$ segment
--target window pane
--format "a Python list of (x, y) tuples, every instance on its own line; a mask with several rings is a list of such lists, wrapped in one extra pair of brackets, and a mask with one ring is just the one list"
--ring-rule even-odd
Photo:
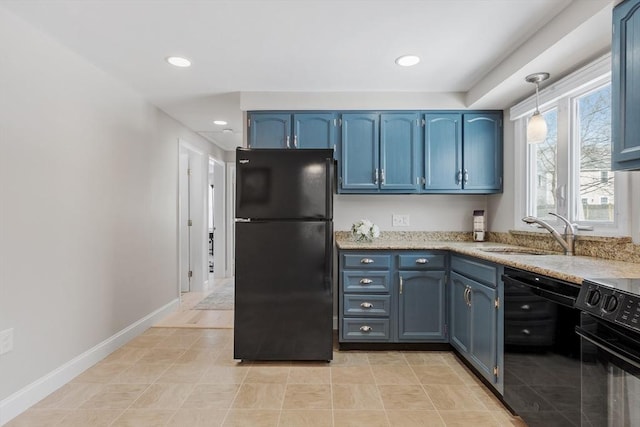
[(548, 128), (548, 132), (546, 140), (539, 144), (532, 145), (532, 154), (535, 160), (535, 166), (536, 170), (534, 175), (536, 180), (533, 184), (536, 192), (535, 203), (535, 210), (532, 214), (540, 218), (545, 218), (555, 220), (555, 218), (549, 215), (549, 212), (556, 212), (555, 188), (557, 187), (557, 173), (556, 169), (557, 149), (557, 109), (555, 108), (543, 113)]
[(611, 167), (611, 86), (607, 85), (576, 99), (578, 123), (577, 129), (579, 140), (580, 159), (579, 184), (579, 199), (582, 203), (578, 206), (578, 220), (613, 222), (614, 218), (614, 174), (610, 171)]

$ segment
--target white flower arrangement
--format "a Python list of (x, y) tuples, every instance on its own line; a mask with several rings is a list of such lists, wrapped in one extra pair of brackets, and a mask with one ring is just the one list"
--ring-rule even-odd
[(380, 231), (378, 226), (374, 224), (368, 219), (361, 219), (353, 224), (351, 228), (351, 232), (354, 240), (358, 241), (369, 242), (376, 238), (380, 236)]

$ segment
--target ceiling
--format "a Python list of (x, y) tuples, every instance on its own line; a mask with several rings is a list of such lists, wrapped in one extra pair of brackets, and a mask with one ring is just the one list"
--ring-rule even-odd
[[(242, 144), (242, 122), (241, 101), (244, 93), (269, 92), (308, 94), (328, 92), (367, 93), (458, 93), (468, 108), (504, 108), (532, 93), (532, 87), (523, 81), (530, 72), (549, 71), (555, 79), (609, 49), (611, 28), (611, 0), (207, 0), (83, 0), (0, 0), (0, 5), (45, 32), (111, 75), (121, 80), (168, 114), (226, 150)], [(394, 59), (405, 53), (418, 54), (423, 60), (416, 66), (407, 69), (396, 65)], [(192, 67), (183, 69), (167, 65), (165, 58), (172, 55), (185, 56), (193, 62)], [(214, 118), (229, 121), (227, 126), (213, 125)], [(222, 133), (222, 128), (234, 129), (232, 133)]]

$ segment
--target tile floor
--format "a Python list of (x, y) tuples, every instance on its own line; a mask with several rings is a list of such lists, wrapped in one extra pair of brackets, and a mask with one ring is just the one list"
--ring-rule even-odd
[(335, 351), (333, 362), (246, 363), (234, 360), (232, 347), (233, 329), (151, 328), (9, 423), (7, 427), (28, 426), (40, 427), (55, 426), (173, 426), (188, 427), (211, 426), (293, 426), (402, 426), (526, 426), (519, 418), (514, 418), (450, 352), (343, 352)]

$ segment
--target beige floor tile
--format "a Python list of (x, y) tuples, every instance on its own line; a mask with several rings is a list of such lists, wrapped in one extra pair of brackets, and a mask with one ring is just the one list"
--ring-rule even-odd
[(179, 409), (182, 404), (191, 393), (194, 387), (192, 384), (160, 384), (156, 383), (148, 387), (137, 399), (131, 406), (132, 408), (141, 409)]
[(278, 426), (280, 411), (278, 410), (254, 410), (232, 409), (228, 414), (223, 424), (224, 427), (274, 427)]
[(164, 410), (156, 409), (152, 410), (144, 409), (128, 409), (114, 421), (112, 425), (114, 427), (153, 427), (164, 426), (169, 421), (176, 411), (172, 410)]
[(148, 352), (140, 359), (139, 363), (148, 363), (169, 364), (173, 364), (177, 360), (185, 353), (185, 349), (173, 348), (157, 348), (152, 351)]
[(343, 352), (333, 351), (333, 359), (331, 363), (332, 366), (356, 366), (369, 365), (369, 360), (366, 352), (352, 351), (347, 351)]
[(187, 349), (175, 362), (177, 364), (188, 364), (192, 365), (199, 364), (207, 367), (211, 366), (224, 350), (220, 349), (201, 349), (199, 348), (195, 349), (191, 349)]
[(192, 334), (174, 334), (166, 337), (155, 345), (154, 348), (169, 348), (188, 349), (193, 346), (195, 342), (199, 339), (199, 336), (195, 336)]
[(159, 336), (167, 336), (175, 334), (178, 330), (174, 328), (161, 328), (151, 327), (143, 332), (140, 336), (152, 336), (150, 335)]
[(332, 387), (333, 401), (333, 409), (347, 409), (362, 410), (367, 409), (376, 410), (382, 410), (383, 408), (381, 397), (377, 386), (373, 384), (334, 384)]
[(386, 413), (391, 427), (444, 427), (445, 425), (438, 412), (434, 410), (430, 411), (424, 410), (387, 410)]
[(435, 406), (439, 410), (445, 410), (450, 411), (454, 410), (461, 411), (487, 411), (487, 408), (474, 396), (469, 387), (462, 385), (424, 385), (425, 390)]
[(291, 366), (287, 382), (290, 384), (329, 384), (331, 381), (331, 370), (330, 365), (326, 364), (327, 365), (322, 367), (310, 366)]
[(385, 427), (389, 426), (385, 411), (379, 410), (334, 410), (334, 427)]
[(193, 389), (191, 393), (183, 403), (181, 408), (188, 409), (192, 408), (203, 409), (226, 409), (230, 408), (239, 389), (239, 385), (233, 384), (198, 384)]
[(97, 393), (103, 388), (103, 384), (89, 383), (68, 383), (36, 404), (33, 408), (42, 409), (73, 409), (77, 408), (83, 403)]
[(111, 425), (114, 420), (123, 413), (123, 410), (77, 410), (74, 411), (64, 418), (58, 426), (63, 427), (106, 427)]
[(379, 385), (378, 387), (385, 410), (397, 409), (408, 410), (435, 410), (433, 404), (421, 385)]
[(271, 384), (249, 383), (244, 383), (240, 388), (232, 405), (233, 409), (273, 409), (280, 410), (282, 407), (285, 389), (285, 384)]
[(491, 413), (497, 421), (498, 423), (497, 425), (501, 427), (527, 427), (527, 424), (519, 417), (515, 417), (510, 414), (507, 410), (493, 411), (492, 409)]
[(202, 383), (223, 384), (241, 384), (246, 376), (249, 369), (249, 367), (238, 366), (234, 367), (218, 366), (211, 366), (205, 372), (198, 382)]
[(111, 382), (116, 383), (149, 384), (155, 382), (171, 365), (165, 364), (136, 363), (115, 377)]
[(333, 427), (333, 415), (331, 410), (283, 410), (280, 415), (280, 419), (278, 427)]
[(403, 355), (409, 365), (446, 365), (445, 359), (443, 356), (443, 352), (419, 352), (404, 352)]
[(90, 398), (79, 407), (83, 409), (124, 409), (130, 406), (149, 386), (148, 384), (109, 384), (104, 386), (101, 390)]
[(372, 365), (371, 368), (376, 384), (380, 385), (385, 384), (397, 385), (404, 384), (419, 384), (418, 379), (413, 370), (409, 366), (383, 365)]
[(188, 383), (193, 384), (199, 382), (199, 381), (207, 370), (206, 365), (194, 364), (196, 365), (188, 364), (173, 364), (155, 381), (159, 383)]
[(463, 385), (463, 382), (451, 367), (442, 365), (435, 366), (421, 365), (411, 365), (412, 368), (421, 384), (459, 385)]
[(159, 343), (164, 340), (167, 336), (162, 334), (142, 334), (127, 343), (125, 347), (130, 348), (132, 347), (137, 348), (150, 349), (154, 347)]
[(288, 378), (290, 367), (286, 366), (253, 365), (249, 369), (243, 383), (256, 383), (279, 384), (286, 384)]
[(194, 344), (192, 348), (209, 349), (224, 348), (229, 346), (233, 341), (232, 337), (225, 335), (221, 335), (217, 334), (208, 336), (206, 335), (199, 338)]
[(221, 426), (228, 412), (226, 409), (181, 409), (176, 412), (168, 422), (167, 427), (217, 427)]
[(332, 409), (332, 400), (331, 385), (325, 384), (288, 384), (285, 391), (284, 400), (282, 409)]
[(408, 364), (402, 353), (397, 351), (385, 352), (380, 351), (378, 352), (371, 352), (367, 354), (368, 359), (370, 365), (402, 365), (406, 366)]
[(18, 416), (4, 426), (7, 427), (48, 427), (57, 425), (73, 411), (60, 409), (32, 409)]
[(476, 427), (497, 427), (497, 421), (490, 412), (470, 411), (465, 411), (461, 412), (457, 411), (439, 411), (440, 416), (442, 417), (447, 427), (467, 427), (471, 426)]
[(470, 385), (469, 388), (477, 399), (481, 401), (486, 408), (492, 411), (501, 411), (506, 412), (507, 410), (497, 397), (484, 386), (476, 385)]
[(101, 362), (91, 367), (73, 379), (72, 382), (91, 383), (98, 383), (105, 384), (110, 382), (120, 374), (131, 367), (131, 364), (125, 363), (103, 363)]
[(111, 363), (134, 364), (141, 358), (150, 350), (146, 348), (132, 347), (125, 347), (120, 348), (111, 354), (101, 361), (103, 363)]
[(374, 384), (375, 380), (370, 365), (364, 366), (355, 366), (331, 367), (331, 382), (334, 384)]

